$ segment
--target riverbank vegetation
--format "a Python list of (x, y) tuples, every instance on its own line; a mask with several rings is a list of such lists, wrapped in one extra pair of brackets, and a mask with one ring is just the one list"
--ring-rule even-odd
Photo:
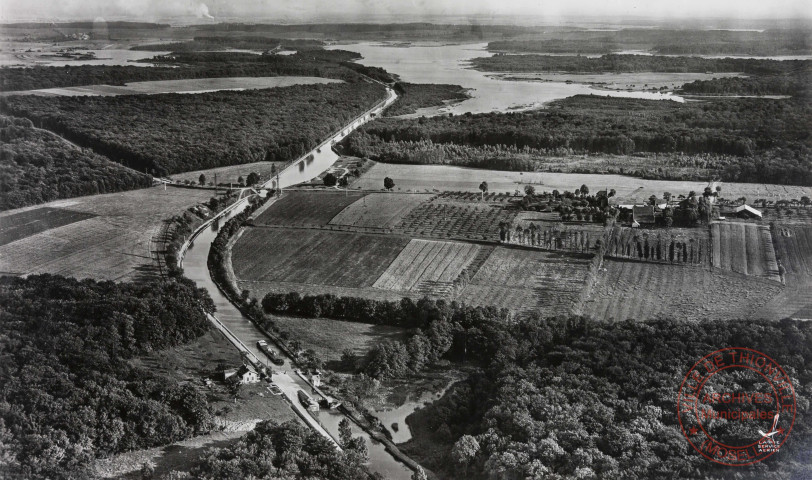
[(162, 445), (209, 431), (213, 427), (212, 415), (205, 396), (190, 384), (181, 385), (129, 362), (138, 355), (187, 343), (203, 335), (210, 328), (202, 307), (213, 310), (214, 306), (206, 293), (199, 290), (189, 281), (143, 284), (83, 281), (50, 275), (36, 275), (25, 278), (3, 277), (0, 281), (3, 357), (0, 379), (3, 401), (0, 405), (0, 442), (3, 446), (3, 463), (0, 467), (0, 475), (12, 478), (83, 478), (92, 476), (91, 465), (94, 459), (122, 452)]
[(365, 441), (361, 437), (351, 438), (351, 432), (347, 436), (343, 451), (337, 450), (334, 445), (318, 433), (295, 421), (290, 421), (280, 424), (270, 421), (262, 422), (233, 445), (226, 447), (213, 449), (200, 465), (191, 471), (194, 478), (217, 480), (225, 478), (316, 478), (328, 480), (367, 480), (380, 477), (369, 470), (366, 464), (368, 460)]
[(399, 96), (397, 101), (383, 113), (387, 116), (396, 116), (416, 113), (417, 109), (444, 105), (442, 104), (451, 103), (467, 99), (469, 96), (464, 88), (458, 85), (442, 84), (417, 84), (398, 82), (394, 87)]
[[(58, 67), (36, 66), (28, 68), (3, 68), (0, 91), (7, 92), (25, 90), (104, 84), (121, 85), (130, 82), (210, 78), (292, 76), (313, 76), (339, 79), (349, 82), (361, 81), (361, 75), (368, 70), (379, 76), (384, 75), (373, 67), (365, 67), (351, 62), (361, 57), (358, 53), (341, 50), (310, 49), (291, 55), (261, 55), (239, 52), (184, 51), (143, 60), (156, 65), (148, 68), (144, 66), (107, 66), (89, 65)], [(387, 74), (385, 81), (391, 81)]]
[(720, 72), (739, 72), (747, 74), (782, 74), (808, 67), (812, 62), (808, 60), (789, 60), (785, 61), (743, 58), (707, 58), (687, 56), (669, 56), (610, 54), (594, 57), (527, 54), (528, 55), (499, 55), (471, 59), (473, 67), (478, 70), (492, 72), (552, 72), (597, 73), (654, 72), (693, 73)]
[(705, 30), (646, 28), (629, 28), (612, 31), (584, 29), (547, 29), (543, 32), (533, 32), (530, 38), (525, 34), (523, 39), (511, 39), (492, 41), (487, 45), (490, 52), (532, 53), (559, 53), (602, 54), (621, 51), (649, 51), (662, 54), (687, 55), (713, 55), (717, 54), (762, 56), (781, 55), (802, 55), (811, 53), (808, 38), (808, 31), (802, 28), (788, 28), (776, 24), (773, 28), (762, 30)]
[(80, 145), (137, 170), (160, 176), (178, 172), (261, 161), (290, 161), (307, 152), (342, 125), (368, 109), (384, 97), (384, 88), (377, 83), (361, 82), (317, 85), (302, 85), (265, 90), (212, 92), (193, 95), (173, 94), (106, 97), (66, 97), (52, 98), (29, 96), (5, 97), (0, 104), (0, 109), (30, 118), (36, 124), (60, 134)]
[[(348, 153), (390, 163), (440, 164), (508, 170), (534, 170), (545, 158), (591, 154), (656, 154), (659, 164), (642, 172), (646, 178), (707, 180), (707, 173), (735, 182), (764, 182), (793, 185), (812, 185), (812, 144), (806, 126), (812, 122), (812, 110), (808, 103), (799, 100), (733, 99), (681, 104), (676, 102), (582, 96), (576, 96), (554, 102), (545, 110), (522, 113), (496, 113), (411, 119), (379, 119), (362, 127), (345, 140)], [(598, 163), (581, 167), (589, 172), (606, 173), (605, 166)], [(702, 168), (701, 178), (691, 178), (691, 168)], [(663, 161), (665, 166), (680, 170), (679, 177), (662, 166)]]
[(31, 120), (0, 115), (0, 140), (4, 143), (0, 149), (0, 211), (18, 208), (56, 200), (88, 195), (117, 192), (152, 186), (152, 177), (127, 168), (89, 150), (76, 147), (48, 132), (34, 128)]
[(167, 43), (153, 43), (131, 47), (130, 50), (147, 51), (168, 51), (175, 52), (225, 50), (231, 49), (262, 50), (282, 49), (287, 50), (308, 50), (321, 47), (325, 44), (320, 40), (312, 39), (296, 39), (267, 37), (255, 35), (223, 36), (205, 35), (207, 36), (196, 36), (191, 40), (183, 42)]

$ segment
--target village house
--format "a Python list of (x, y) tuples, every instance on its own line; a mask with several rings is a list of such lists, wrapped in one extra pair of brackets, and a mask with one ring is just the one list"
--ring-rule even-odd
[(235, 376), (238, 378), (240, 383), (245, 384), (255, 383), (259, 382), (259, 375), (253, 367), (249, 365), (244, 365), (238, 369), (228, 369), (223, 371), (223, 381)]

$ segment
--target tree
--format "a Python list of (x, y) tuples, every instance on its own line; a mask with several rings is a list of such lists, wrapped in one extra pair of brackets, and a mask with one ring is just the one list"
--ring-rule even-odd
[(199, 183), (201, 186), (205, 185), (206, 181), (206, 177), (205, 175), (201, 173), (198, 179)]
[(486, 181), (483, 181), (479, 186), (479, 188), (482, 192), (482, 197), (484, 200), (484, 195), (488, 190), (488, 185)]
[(810, 201), (810, 197), (806, 196), (802, 196), (800, 200), (801, 205), (802, 205), (805, 207), (809, 206), (812, 202)]
[(348, 448), (352, 439), (352, 433), (350, 421), (345, 417), (339, 423), (339, 440), (342, 448)]
[(672, 195), (671, 193), (666, 191), (663, 195), (664, 200), (668, 203), (672, 197)]
[(535, 188), (531, 185), (526, 185), (524, 188), (525, 194), (529, 196), (534, 196), (535, 194)]
[(260, 178), (259, 174), (255, 172), (251, 172), (247, 177), (247, 185), (252, 186), (250, 185), (254, 185), (259, 182)]
[(589, 191), (589, 189), (584, 183), (580, 188), (579, 190), (582, 196), (584, 196), (588, 195)]
[(616, 195), (616, 190), (614, 189), (610, 189), (609, 194), (608, 192), (608, 197), (612, 197)]
[(416, 469), (413, 473), (411, 477), (411, 480), (428, 480), (427, 476), (425, 472), (422, 467), (418, 465)]
[(324, 177), (323, 181), (325, 186), (331, 187), (336, 185), (337, 183), (337, 179), (335, 175), (331, 173), (327, 173)]
[(384, 188), (389, 191), (391, 191), (395, 186), (395, 182), (389, 177), (385, 177), (384, 182)]
[(239, 176), (237, 180), (237, 183), (242, 186), (244, 185), (244, 178), (241, 176)]
[(479, 452), (480, 446), (476, 438), (470, 435), (463, 435), (454, 445), (451, 452), (452, 459), (457, 465), (467, 469), (468, 466), (474, 459)]
[(339, 186), (343, 187), (347, 187), (349, 183), (348, 176), (349, 175), (344, 175), (338, 179), (338, 182)]
[(649, 198), (649, 203), (653, 206), (657, 204), (657, 198), (655, 195), (651, 195)]

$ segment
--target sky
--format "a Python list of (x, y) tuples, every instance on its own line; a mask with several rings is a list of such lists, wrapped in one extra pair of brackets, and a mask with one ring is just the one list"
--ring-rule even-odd
[(494, 0), (1, 0), (0, 5), (0, 22), (36, 20), (56, 21), (101, 19), (151, 21), (171, 18), (208, 21), (225, 20), (257, 21), (287, 23), (311, 21), (317, 22), (336, 21), (441, 21), (438, 17), (471, 19), (506, 16), (522, 19), (526, 22), (549, 23), (586, 16), (593, 18), (647, 18), (664, 20), (721, 18), (744, 19), (785, 19), (812, 18), (812, 1), (807, 0)]

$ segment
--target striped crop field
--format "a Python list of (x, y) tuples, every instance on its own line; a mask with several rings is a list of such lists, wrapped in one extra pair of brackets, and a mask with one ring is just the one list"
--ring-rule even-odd
[(247, 230), (232, 249), (232, 263), (236, 277), (242, 281), (279, 282), (326, 285), (359, 288), (371, 286), (399, 254), (410, 239), (394, 236), (386, 236), (308, 229), (288, 229), (255, 227)]
[(772, 236), (768, 226), (739, 222), (712, 223), (711, 232), (713, 253), (712, 257), (713, 267), (742, 274), (767, 278), (773, 280), (780, 281), (775, 253), (772, 241)]
[(354, 202), (362, 198), (364, 194), (343, 192), (303, 191), (288, 191), (254, 220), (257, 225), (315, 226), (327, 225), (336, 215)]
[(568, 314), (583, 287), (590, 260), (589, 255), (581, 255), (501, 247), (497, 247), (477, 272), (459, 297), (460, 301), (472, 305), (490, 305), (518, 311), (536, 310), (545, 315)]
[(375, 288), (399, 291), (419, 291), (427, 294), (440, 296), (450, 293), (453, 283), (474, 259), (482, 247), (473, 244), (416, 239), (412, 239), (392, 263), (374, 284)]
[(334, 225), (389, 229), (401, 223), (404, 217), (417, 206), (433, 197), (431, 194), (378, 193), (377, 193), (372, 193), (346, 207), (328, 223)]

